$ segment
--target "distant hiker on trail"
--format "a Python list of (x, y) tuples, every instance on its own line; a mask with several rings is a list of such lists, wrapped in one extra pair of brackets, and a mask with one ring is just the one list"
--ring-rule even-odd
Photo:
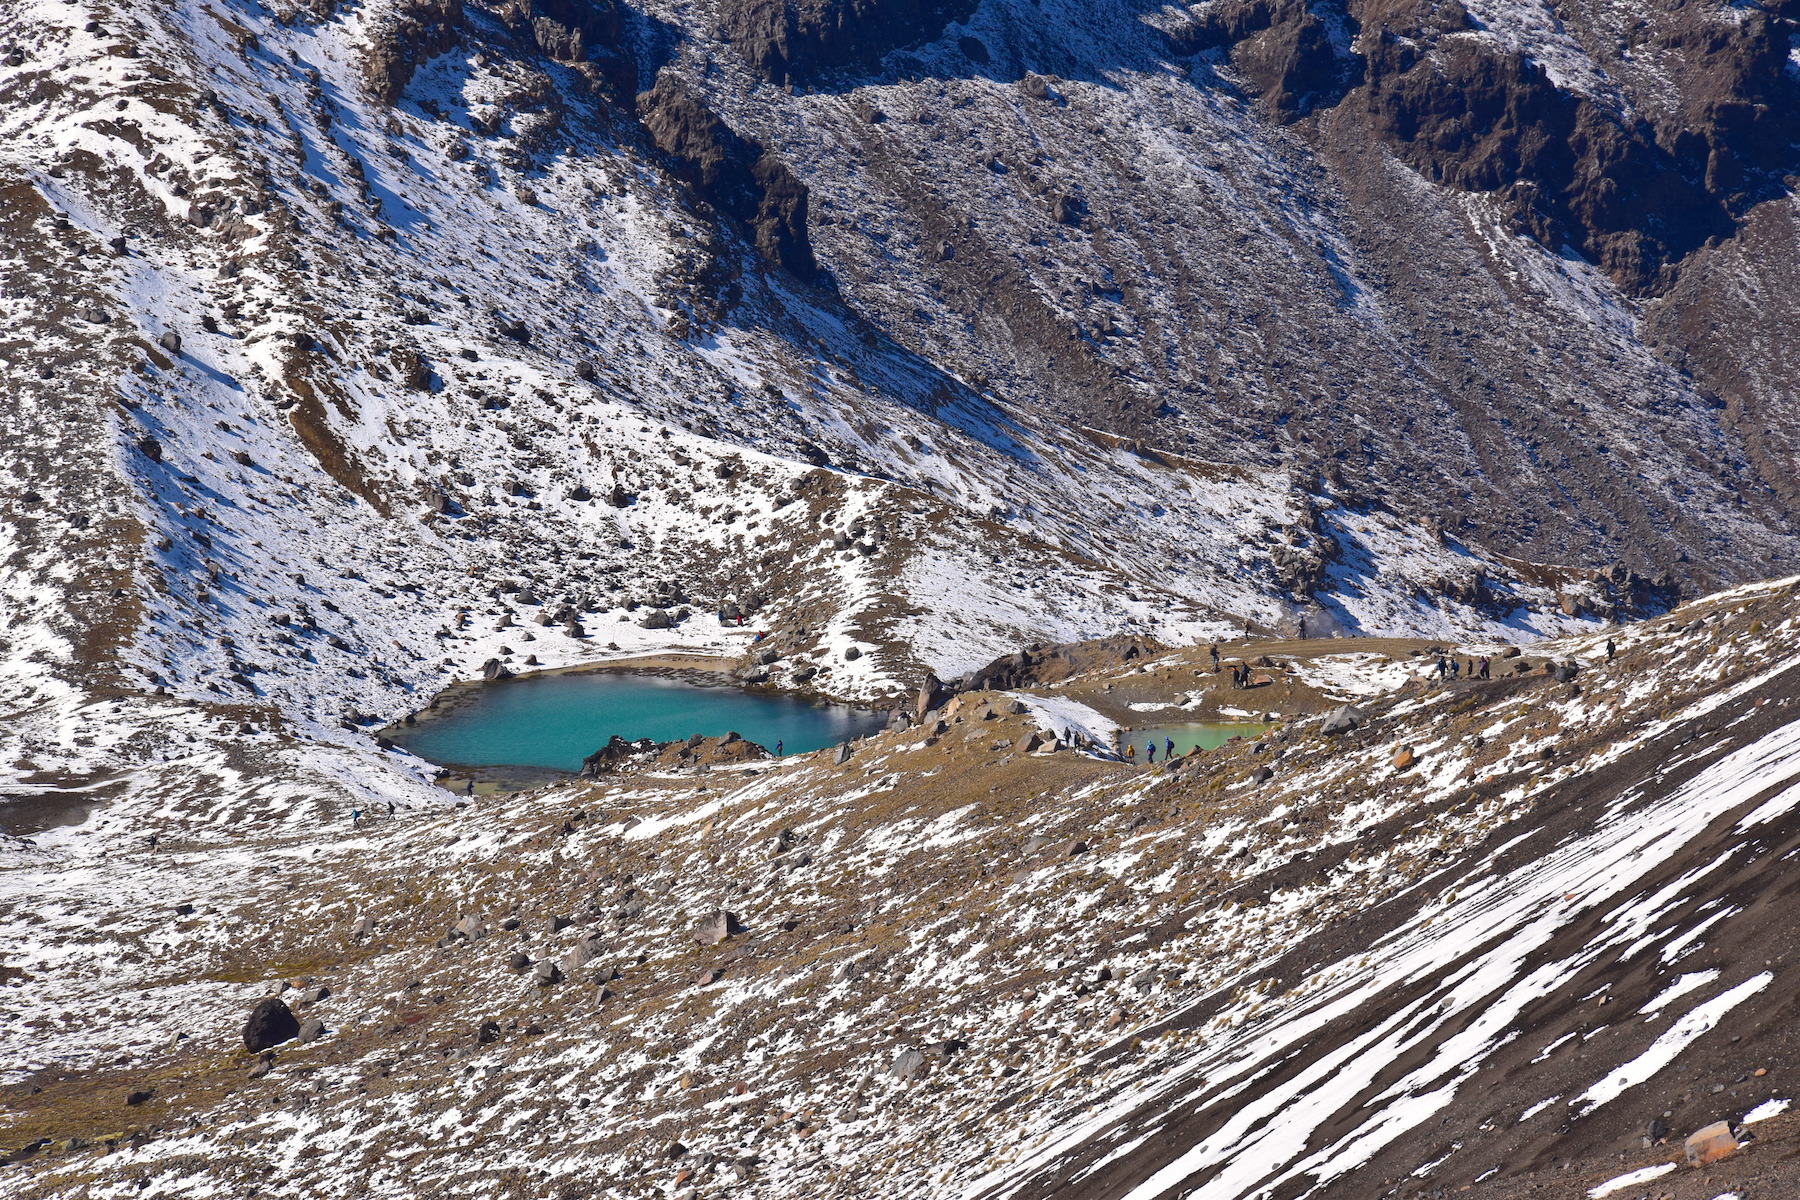
[(1448, 670), (1448, 664), (1444, 656), (1440, 653), (1437, 658), (1436, 663), (1436, 671), (1440, 681), (1446, 677)]
[(354, 809), (353, 807), (351, 814), (353, 827), (358, 826), (361, 815), (360, 809)]
[(1220, 669), (1220, 656), (1217, 644), (1214, 643), (1209, 646), (1209, 651), (1213, 673), (1219, 673)]
[(1479, 659), (1478, 666), (1478, 678), (1485, 680), (1490, 678), (1490, 661), (1489, 657), (1484, 655)]
[(1155, 760), (1156, 746), (1154, 740), (1149, 740), (1146, 745), (1146, 760), (1148, 764), (1154, 764)]
[(1301, 641), (1306, 639), (1306, 619), (1303, 613), (1298, 618), (1297, 624), (1298, 628), (1298, 637)]
[(1461, 672), (1461, 665), (1460, 660), (1452, 658), (1449, 660), (1450, 672), (1450, 676), (1452, 680), (1459, 679)]
[(1136, 756), (1135, 745), (1128, 741), (1126, 747), (1125, 754), (1128, 761), (1135, 765)]
[(1616, 646), (1614, 641), (1609, 638), (1605, 644), (1606, 656), (1608, 662), (1613, 661), (1616, 655)]
[(151, 851), (156, 850), (159, 838), (157, 834), (153, 832), (148, 837), (148, 846)]
[(396, 815), (397, 807), (395, 803), (391, 800), (387, 802), (387, 807), (390, 818), (392, 818)]
[(783, 752), (784, 742), (779, 738), (775, 745), (775, 751), (778, 758), (783, 757)]
[(1165, 763), (1172, 759), (1175, 755), (1175, 747), (1172, 738), (1165, 737), (1165, 753), (1164, 755)]

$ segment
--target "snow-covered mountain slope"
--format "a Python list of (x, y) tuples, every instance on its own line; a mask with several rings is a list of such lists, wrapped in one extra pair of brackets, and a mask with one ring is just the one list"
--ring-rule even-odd
[[(366, 768), (281, 731), (242, 734), (190, 713), (180, 743), (154, 747), (85, 824), (7, 846), (0, 890), (6, 965), (0, 1179), (9, 1195), (282, 1193), (837, 1196), (1579, 1197), (1612, 1179), (1681, 1162), (1683, 1136), (1719, 1119), (1758, 1136), (1730, 1159), (1670, 1178), (1679, 1195), (1778, 1195), (1791, 1183), (1794, 917), (1787, 875), (1800, 838), (1796, 582), (1729, 592), (1627, 632), (1555, 642), (1483, 679), (1441, 684), (1428, 673), (1384, 694), (1394, 668), (1369, 661), (1360, 728), (1329, 736), (1317, 717), (1288, 720), (1266, 737), (1148, 769), (1074, 751), (1027, 752), (1037, 712), (1078, 710), (1071, 688), (1193, 687), (1198, 651), (1102, 661), (1040, 694), (966, 693), (919, 726), (866, 738), (838, 765), (830, 753), (696, 769), (667, 754), (602, 778), (432, 810), (401, 771)], [(261, 1063), (238, 1039), (251, 1004), (274, 993), (320, 1028)], [(172, 726), (140, 703), (117, 704), (113, 725), (148, 736)], [(1355, 680), (1358, 655), (1325, 655), (1342, 682)], [(1573, 684), (1546, 671), (1578, 663)]]
[[(828, 652), (853, 639), (877, 651), (812, 686), (863, 698), (909, 688), (926, 668), (951, 675), (1030, 640), (1067, 641), (1132, 628), (1174, 640), (1217, 634), (1221, 612), (1279, 626), (1306, 612), (1348, 631), (1543, 632), (1656, 602), (1660, 593), (1622, 567), (1603, 576), (1497, 558), (1457, 532), (1288, 464), (1243, 457), (1219, 440), (1153, 444), (1085, 424), (1082, 410), (982, 378), (947, 347), (906, 335), (849, 285), (884, 280), (924, 306), (927, 277), (847, 260), (834, 232), (815, 239), (830, 277), (810, 284), (758, 257), (749, 226), (719, 215), (704, 181), (652, 147), (627, 102), (591, 62), (565, 66), (520, 43), (495, 13), (463, 12), (450, 51), (416, 65), (395, 106), (371, 96), (370, 66), (396, 18), (381, 7), (288, 13), (214, 5), (166, 10), (10, 4), (4, 72), (8, 438), (7, 525), (15, 698), (29, 700), (41, 674), (268, 710), (317, 730), (418, 706), (420, 695), (499, 656), (501, 622), (551, 617), (551, 630), (520, 654), (550, 665), (642, 648), (638, 603), (697, 612), (655, 644), (720, 647), (717, 610), (744, 607), (795, 645)], [(1717, 517), (1740, 546), (1762, 536), (1736, 516)]]

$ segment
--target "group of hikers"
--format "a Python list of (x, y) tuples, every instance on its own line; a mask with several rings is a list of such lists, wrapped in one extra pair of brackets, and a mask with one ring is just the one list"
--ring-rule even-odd
[[(1157, 747), (1155, 740), (1151, 739), (1146, 744), (1145, 748), (1146, 762), (1153, 765), (1156, 761)], [(1171, 761), (1175, 756), (1175, 745), (1172, 739), (1165, 737), (1163, 749), (1165, 762)], [(1128, 762), (1136, 763), (1136, 746), (1128, 740), (1125, 747), (1125, 755)]]
[[(1447, 657), (1441, 651), (1436, 658), (1436, 672), (1439, 679), (1459, 679), (1464, 672), (1464, 662), (1452, 656)], [(1476, 659), (1467, 660), (1466, 671), (1468, 679), (1490, 679), (1490, 657), (1483, 655)]]
[[(1231, 665), (1230, 670), (1234, 689), (1244, 689), (1252, 686), (1252, 669), (1248, 663), (1240, 662)], [(1219, 673), (1221, 668), (1221, 658), (1217, 644), (1209, 645), (1209, 652), (1213, 674)]]

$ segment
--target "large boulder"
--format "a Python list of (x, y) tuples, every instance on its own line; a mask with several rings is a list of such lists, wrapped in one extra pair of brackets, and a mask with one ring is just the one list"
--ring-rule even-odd
[(700, 944), (709, 946), (718, 944), (741, 930), (736, 915), (726, 910), (716, 910), (701, 919), (693, 931), (692, 936), (694, 941)]
[(1366, 723), (1367, 717), (1363, 711), (1351, 705), (1343, 705), (1329, 713), (1321, 727), (1321, 733), (1332, 736), (1353, 731)]
[(242, 1034), (245, 1047), (252, 1052), (263, 1052), (296, 1037), (300, 1032), (300, 1025), (295, 1015), (283, 1001), (276, 997), (268, 997), (258, 1002), (247, 1017)]

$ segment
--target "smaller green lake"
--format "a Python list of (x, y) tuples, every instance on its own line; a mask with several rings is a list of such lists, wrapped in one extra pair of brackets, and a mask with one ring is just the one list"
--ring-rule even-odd
[(1184, 755), (1197, 746), (1203, 750), (1214, 750), (1233, 737), (1254, 738), (1272, 727), (1265, 723), (1186, 723), (1125, 731), (1120, 734), (1120, 750), (1129, 742), (1135, 746), (1139, 756), (1143, 755), (1147, 743), (1154, 744), (1158, 761), (1164, 757), (1167, 741), (1173, 741), (1175, 755)]
[(836, 705), (815, 704), (795, 697), (747, 691), (734, 686), (704, 686), (683, 680), (617, 672), (549, 675), (485, 684), (441, 716), (421, 717), (419, 725), (392, 731), (393, 740), (416, 755), (444, 766), (525, 766), (574, 771), (615, 734), (629, 741), (647, 738), (660, 742), (733, 732), (774, 752), (779, 741), (784, 754), (808, 752), (883, 729), (885, 714)]

